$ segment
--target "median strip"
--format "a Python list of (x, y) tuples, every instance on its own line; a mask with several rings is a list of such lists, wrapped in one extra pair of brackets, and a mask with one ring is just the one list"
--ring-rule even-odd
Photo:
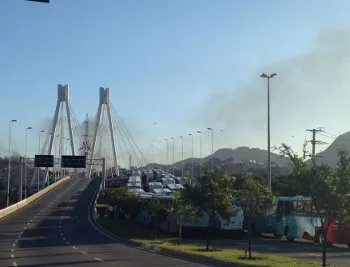
[[(175, 237), (163, 234), (159, 234), (157, 239), (154, 238), (155, 234), (154, 230), (151, 230), (136, 223), (131, 222), (128, 220), (112, 220), (105, 218), (97, 218), (97, 225), (115, 236), (125, 242), (129, 242), (133, 244), (138, 244), (139, 246), (152, 251), (164, 253), (171, 256), (180, 257), (191, 260), (205, 262), (216, 265), (244, 266), (249, 266), (251, 265), (255, 267), (271, 266), (282, 267), (317, 267), (321, 264), (317, 261), (313, 261), (296, 259), (284, 256), (279, 256), (266, 253), (266, 254), (254, 252), (252, 260), (244, 259), (244, 250), (237, 248), (211, 247), (209, 251), (205, 251), (205, 246), (198, 243), (190, 243), (185, 240), (180, 244), (177, 244), (177, 240)], [(342, 265), (335, 265), (329, 264), (328, 267), (339, 267)]]

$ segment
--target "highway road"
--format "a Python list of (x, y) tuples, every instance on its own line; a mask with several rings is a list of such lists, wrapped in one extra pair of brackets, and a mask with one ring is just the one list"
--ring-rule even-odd
[(116, 266), (120, 267), (127, 266), (201, 266), (208, 266), (203, 264), (191, 262), (154, 253), (145, 250), (132, 247), (117, 242), (99, 232), (91, 222), (91, 214), (89, 210), (98, 185), (98, 180), (90, 182), (85, 179), (75, 178), (68, 181), (18, 212), (0, 220), (0, 266), (24, 266), (28, 267), (53, 266)]

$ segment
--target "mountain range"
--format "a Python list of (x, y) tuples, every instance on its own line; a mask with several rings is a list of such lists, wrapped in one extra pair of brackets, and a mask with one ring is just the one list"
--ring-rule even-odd
[[(244, 146), (233, 149), (231, 148), (221, 148), (214, 152), (214, 157), (217, 158), (221, 161), (233, 160), (242, 162), (244, 164), (254, 161), (258, 163), (263, 163), (266, 167), (267, 163), (267, 151), (263, 149), (255, 148), (251, 148)], [(317, 164), (325, 163), (329, 164), (333, 167), (336, 167), (339, 159), (338, 152), (340, 149), (345, 150), (350, 152), (350, 131), (338, 136), (326, 149), (321, 152), (317, 154), (316, 160)], [(290, 165), (290, 160), (287, 158), (271, 152), (271, 162), (276, 164), (282, 167)], [(175, 164), (183, 164), (181, 163), (189, 164), (192, 162), (192, 158), (188, 158), (183, 161), (180, 161)], [(210, 155), (202, 159), (205, 161), (211, 160), (212, 155)], [(194, 161), (197, 165), (201, 159), (195, 157)], [(312, 160), (307, 160), (310, 162)]]
[(332, 167), (336, 167), (339, 160), (338, 153), (339, 150), (344, 150), (350, 152), (350, 132), (347, 132), (343, 134), (338, 136), (326, 149), (321, 152), (317, 154), (316, 161), (317, 164), (326, 163), (332, 166)]

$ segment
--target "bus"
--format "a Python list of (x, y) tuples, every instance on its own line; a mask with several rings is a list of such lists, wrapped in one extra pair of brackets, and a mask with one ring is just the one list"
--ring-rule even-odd
[(293, 197), (279, 197), (277, 200), (277, 204), (275, 216), (275, 236), (286, 236), (287, 241), (292, 241), (296, 238), (301, 238), (313, 241), (315, 236), (315, 228), (321, 226), (321, 220), (315, 211), (311, 198), (302, 196), (295, 196)]

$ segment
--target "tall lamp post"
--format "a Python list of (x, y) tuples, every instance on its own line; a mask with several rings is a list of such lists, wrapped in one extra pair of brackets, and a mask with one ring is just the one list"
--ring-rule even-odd
[(168, 169), (168, 163), (169, 165), (168, 158), (169, 152), (168, 139), (167, 138), (163, 140), (166, 141), (166, 166), (165, 170), (167, 173)]
[(172, 155), (173, 153), (172, 157), (172, 161), (173, 161), (172, 166), (173, 174), (172, 172), (173, 176), (175, 172), (175, 152), (174, 147), (175, 149), (174, 142), (174, 137), (171, 137), (172, 141)]
[(213, 132), (214, 132), (213, 128), (207, 128), (210, 132), (211, 130), (211, 155), (212, 153), (211, 162), (212, 160), (211, 165), (212, 165), (211, 168), (212, 172), (214, 169), (214, 150), (213, 145), (214, 147), (213, 142)]
[(193, 140), (194, 142), (194, 138), (193, 134), (189, 133), (191, 134), (187, 134), (190, 135), (192, 138), (192, 170), (191, 177), (193, 181), (194, 175), (194, 145)]
[(8, 172), (7, 189), (7, 206), (9, 206), (9, 202), (10, 188), (11, 170), (11, 137), (12, 123), (14, 123), (18, 121), (16, 120), (10, 120), (9, 123), (9, 144), (8, 167)]
[(202, 133), (201, 131), (197, 131), (198, 134), (200, 134), (200, 160), (199, 165), (200, 169), (199, 173), (199, 177), (201, 177), (201, 172), (202, 158)]
[[(38, 182), (37, 188), (37, 192), (39, 192), (40, 188), (40, 167), (38, 167), (37, 184)], [(39, 133), (39, 152), (37, 153), (41, 154), (41, 133), (44, 133), (44, 130), (41, 130)]]
[(181, 149), (182, 153), (181, 151), (182, 156), (181, 154), (182, 164), (182, 175), (181, 177), (185, 176), (184, 175), (184, 153), (182, 152), (184, 152), (183, 148), (184, 150), (183, 141), (183, 136), (178, 137), (181, 138)]
[[(25, 132), (25, 149), (24, 158), (25, 156), (24, 163), (24, 181), (25, 179), (24, 184), (25, 184), (24, 187), (25, 187), (24, 190), (24, 197), (26, 200), (27, 196), (27, 144), (28, 130), (30, 130), (33, 128), (31, 127), (26, 127)], [(21, 188), (22, 186), (22, 180), (21, 182)], [(22, 197), (22, 194), (21, 195)]]
[(267, 117), (267, 128), (268, 146), (268, 185), (270, 190), (272, 189), (271, 174), (271, 162), (270, 143), (270, 79), (276, 76), (277, 75), (276, 73), (268, 74), (263, 73), (259, 76), (262, 78), (268, 79), (267, 80), (267, 104), (268, 108)]
[(161, 166), (163, 157), (162, 156), (162, 141), (161, 140), (159, 141), (160, 147), (160, 154), (159, 152), (160, 158), (160, 168)]

